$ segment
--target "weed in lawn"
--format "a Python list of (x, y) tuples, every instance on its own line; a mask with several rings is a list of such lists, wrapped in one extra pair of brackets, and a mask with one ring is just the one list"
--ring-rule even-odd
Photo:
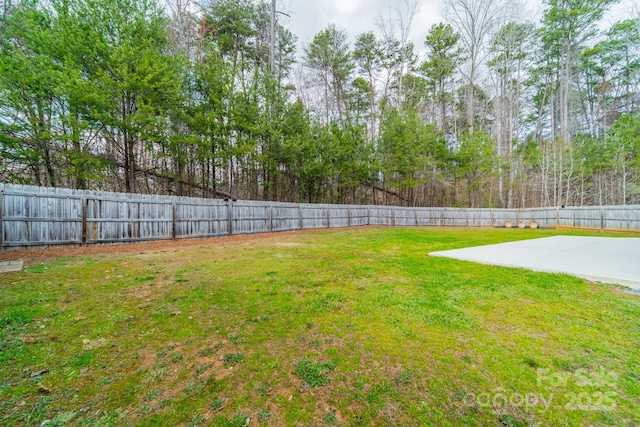
[(173, 396), (168, 396), (164, 398), (163, 398), (158, 401), (157, 407), (161, 409), (166, 407), (168, 405), (173, 401)]
[(145, 376), (143, 380), (143, 384), (147, 385), (161, 383), (166, 378), (168, 373), (168, 369), (164, 367), (160, 367), (152, 371)]
[(223, 363), (226, 368), (237, 365), (238, 364), (243, 361), (245, 357), (244, 356), (243, 354), (235, 353), (228, 353), (224, 354), (222, 359)]
[(134, 384), (136, 385), (131, 385), (126, 388), (124, 392), (124, 395), (131, 396), (139, 394), (145, 388), (140, 384)]
[(90, 425), (104, 427), (115, 427), (124, 424), (124, 421), (128, 418), (129, 414), (127, 410), (122, 408), (118, 408), (114, 410), (104, 411), (98, 411), (95, 417), (101, 417), (96, 419), (91, 419), (87, 425)]
[(506, 427), (526, 427), (525, 423), (518, 421), (517, 419), (510, 415), (506, 414), (501, 414), (503, 415), (499, 415), (498, 420), (500, 424)]
[(5, 309), (9, 313), (4, 315), (0, 319), (0, 330), (13, 330), (21, 326), (31, 323), (35, 314), (32, 310), (22, 309), (16, 309), (10, 306), (9, 310)]
[(257, 388), (256, 392), (258, 396), (263, 397), (267, 396), (272, 393), (273, 388), (267, 383), (261, 383)]
[(412, 372), (407, 370), (402, 370), (394, 376), (394, 380), (397, 385), (404, 386), (409, 385), (414, 380), (414, 376)]
[(315, 362), (307, 357), (303, 357), (295, 362), (295, 374), (304, 381), (305, 384), (312, 387), (319, 387), (327, 384), (329, 381), (328, 373), (334, 369), (335, 365), (331, 362)]
[(76, 417), (77, 413), (75, 412), (64, 412), (56, 414), (51, 420), (45, 421), (45, 425), (51, 427), (60, 427), (64, 426), (68, 423), (74, 418)]
[(189, 397), (196, 397), (204, 393), (205, 388), (205, 384), (202, 382), (197, 380), (193, 380), (189, 382), (185, 388), (185, 394)]
[(228, 418), (224, 419), (222, 425), (225, 427), (245, 427), (250, 425), (251, 415), (250, 413), (246, 413), (239, 411), (232, 416)]
[(32, 405), (29, 405), (25, 412), (18, 415), (17, 419), (26, 425), (41, 424), (44, 420), (50, 405), (52, 401), (52, 398), (48, 396), (42, 396), (36, 398)]
[(108, 385), (121, 380), (125, 377), (120, 373), (118, 373), (111, 376), (103, 377), (99, 382), (100, 385)]
[(196, 415), (192, 417), (188, 423), (187, 422), (186, 427), (197, 427), (205, 425), (206, 421), (206, 420), (202, 415), (198, 414), (197, 414)]
[(338, 419), (337, 419), (335, 410), (332, 410), (324, 416), (323, 421), (325, 424), (330, 425), (330, 426), (335, 425), (338, 423)]
[(215, 351), (214, 349), (210, 347), (206, 347), (206, 348), (199, 350), (197, 354), (201, 357), (211, 357), (214, 353), (215, 355)]
[(258, 419), (259, 422), (263, 424), (267, 424), (269, 421), (271, 417), (271, 410), (268, 408), (259, 408), (257, 413)]
[(200, 365), (196, 367), (196, 369), (195, 376), (197, 377), (201, 375), (207, 371), (211, 366), (210, 364), (206, 364), (204, 365)]
[(211, 376), (209, 377), (198, 378), (189, 382), (185, 388), (185, 393), (187, 397), (192, 398), (198, 397), (202, 395), (207, 391), (215, 390), (218, 385), (214, 377)]
[(338, 308), (345, 300), (345, 296), (339, 292), (327, 292), (327, 293), (311, 301), (311, 302), (308, 306), (310, 312), (314, 313), (323, 312), (330, 312)]
[(153, 408), (149, 405), (144, 405), (138, 409), (137, 412), (138, 415), (145, 415), (153, 411)]
[(69, 366), (78, 368), (87, 367), (92, 364), (96, 357), (96, 353), (93, 349), (88, 351), (85, 351), (77, 355), (71, 360), (68, 363)]
[(149, 402), (152, 401), (156, 399), (162, 394), (161, 390), (153, 390), (148, 392), (144, 399), (145, 402)]
[(473, 358), (469, 355), (466, 354), (461, 356), (461, 360), (469, 364), (473, 364), (474, 362)]
[(226, 405), (226, 400), (220, 397), (216, 397), (211, 404), (209, 408), (212, 413), (216, 413), (222, 410)]

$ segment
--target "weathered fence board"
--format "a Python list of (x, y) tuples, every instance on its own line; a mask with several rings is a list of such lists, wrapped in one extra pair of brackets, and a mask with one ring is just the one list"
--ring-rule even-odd
[(328, 224), (329, 228), (339, 228), (348, 227), (350, 224), (350, 208), (346, 206), (334, 206), (336, 205), (327, 207), (329, 211), (328, 216)]
[(300, 213), (301, 209), (298, 205), (272, 204), (272, 216), (271, 214), (272, 222), (272, 231), (276, 232), (283, 231), (301, 230), (302, 226)]
[(468, 226), (468, 210), (459, 208), (447, 208), (443, 210), (442, 222), (444, 226), (450, 226), (454, 227), (463, 226)]
[(353, 227), (364, 226), (369, 225), (369, 212), (367, 206), (350, 206), (350, 222), (349, 226)]
[(395, 219), (394, 226), (417, 226), (417, 219), (416, 208), (403, 208), (399, 207), (394, 209), (394, 215)]
[(15, 192), (5, 187), (2, 192), (2, 243), (4, 247), (19, 246), (35, 246), (82, 243), (82, 199), (69, 193), (65, 194), (44, 194), (37, 192), (30, 193), (20, 186)]
[(231, 202), (232, 234), (253, 234), (270, 232), (270, 226), (271, 210), (270, 206), (262, 203), (241, 201), (243, 202)]
[(640, 206), (602, 206), (602, 229), (613, 230), (640, 230)]
[(416, 209), (417, 221), (417, 226), (441, 226), (443, 218), (443, 208), (419, 208), (421, 209)]
[(125, 199), (119, 200), (114, 198), (104, 199), (87, 199), (86, 223), (87, 228), (86, 243), (106, 243), (143, 241), (159, 239), (171, 239), (173, 235), (173, 212), (171, 204), (160, 200), (149, 200), (139, 201), (131, 199)]
[(0, 184), (0, 249), (16, 247), (129, 242), (152, 240), (218, 236), (325, 228), (372, 226), (403, 226), (502, 227), (507, 220), (528, 222), (535, 221), (542, 227), (568, 227), (611, 230), (629, 230), (640, 231), (640, 206), (556, 207), (524, 209), (411, 208), (407, 207), (309, 204), (188, 198), (171, 196), (126, 194), (5, 184)]
[(384, 226), (395, 226), (395, 210), (393, 207), (377, 206), (369, 207), (369, 225)]
[(474, 227), (490, 227), (494, 226), (493, 209), (467, 209), (466, 212), (468, 219), (467, 226)]
[(302, 229), (309, 229), (328, 228), (329, 224), (329, 216), (328, 207), (325, 205), (317, 205), (317, 206), (305, 204), (306, 205), (301, 205), (300, 209), (302, 221)]
[(178, 238), (203, 237), (217, 237), (229, 234), (227, 214), (227, 206), (220, 201), (212, 200), (208, 204), (201, 201), (184, 200), (180, 202), (173, 201), (172, 205), (173, 209), (174, 226), (173, 237)]
[(581, 228), (602, 229), (602, 216), (600, 207), (572, 207), (570, 208), (560, 208), (558, 211), (558, 225), (561, 226), (575, 228)]
[(521, 220), (527, 223), (533, 222), (537, 222), (539, 227), (553, 227), (557, 226), (558, 210), (557, 208), (533, 208), (522, 211), (519, 215), (518, 220)]

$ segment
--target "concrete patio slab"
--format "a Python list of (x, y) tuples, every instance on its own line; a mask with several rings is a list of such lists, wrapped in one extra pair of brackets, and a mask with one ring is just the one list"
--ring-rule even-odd
[(20, 260), (16, 261), (12, 261), (0, 262), (0, 273), (15, 272), (21, 271), (23, 267), (23, 260)]
[(640, 238), (614, 238), (571, 236), (555, 236), (551, 237), (505, 243), (430, 253), (429, 255), (510, 267), (520, 267), (543, 272), (564, 273), (598, 282), (623, 285), (640, 292)]

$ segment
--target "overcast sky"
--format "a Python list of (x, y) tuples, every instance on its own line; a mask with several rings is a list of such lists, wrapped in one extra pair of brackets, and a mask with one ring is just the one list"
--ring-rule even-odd
[[(378, 15), (386, 18), (390, 16), (395, 18), (397, 9), (405, 10), (406, 6), (404, 0), (278, 0), (278, 10), (282, 10), (290, 15), (287, 26), (298, 38), (298, 52), (300, 56), (302, 46), (309, 44), (313, 39), (314, 35), (326, 28), (330, 23), (334, 23), (339, 27), (345, 28), (350, 37), (350, 43), (353, 44), (356, 36), (363, 32), (371, 30), (377, 33), (375, 22)], [(417, 48), (421, 47), (430, 26), (443, 20), (440, 16), (441, 0), (419, 0), (419, 9), (412, 24), (410, 38), (415, 43)]]
[[(377, 33), (375, 22), (378, 15), (385, 17), (395, 16), (397, 9), (406, 10), (405, 0), (277, 0), (277, 9), (290, 15), (285, 25), (298, 37), (298, 56), (302, 56), (302, 47), (310, 43), (313, 39), (314, 35), (326, 28), (330, 23), (334, 23), (348, 32), (351, 46), (357, 35), (363, 32), (371, 30)], [(429, 29), (432, 25), (445, 20), (442, 15), (442, 0), (418, 0), (419, 10), (413, 21), (411, 28), (410, 38), (414, 43), (417, 51), (422, 53), (424, 39)], [(521, 0), (526, 10), (524, 14), (524, 19), (537, 21), (542, 13), (541, 0)], [(638, 0), (622, 0), (612, 13), (608, 20), (612, 22), (619, 19), (631, 16), (630, 11)]]

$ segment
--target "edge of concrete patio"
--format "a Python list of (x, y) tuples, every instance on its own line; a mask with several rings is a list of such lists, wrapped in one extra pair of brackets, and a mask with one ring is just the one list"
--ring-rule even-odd
[(506, 267), (519, 267), (541, 272), (568, 274), (588, 280), (610, 284), (617, 284), (628, 287), (636, 291), (640, 291), (640, 238), (614, 237), (555, 236), (542, 238), (429, 253), (429, 256), (442, 257)]

